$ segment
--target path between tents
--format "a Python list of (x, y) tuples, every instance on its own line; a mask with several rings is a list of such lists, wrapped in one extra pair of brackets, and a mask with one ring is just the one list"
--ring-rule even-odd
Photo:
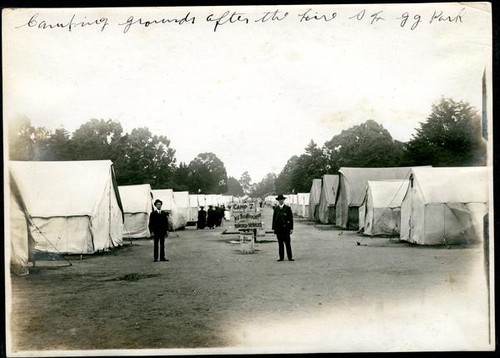
[[(233, 231), (230, 221), (213, 230), (196, 230), (193, 226), (171, 234), (167, 241), (167, 255), (170, 261), (154, 263), (152, 259), (152, 241), (148, 239), (132, 240), (122, 247), (105, 253), (82, 257), (70, 256), (71, 266), (64, 266), (64, 261), (37, 266), (29, 276), (11, 278), (12, 298), (11, 330), (13, 351), (130, 349), (180, 349), (185, 352), (205, 347), (210, 352), (294, 352), (465, 349), (483, 346), (488, 338), (486, 289), (482, 260), (482, 246), (462, 248), (445, 248), (417, 247), (384, 238), (363, 238), (353, 231), (343, 231), (328, 225), (315, 225), (303, 219), (296, 219), (292, 242), (296, 262), (277, 262), (277, 244), (273, 234), (258, 237), (254, 254), (241, 254), (237, 235), (222, 234)], [(270, 208), (265, 208), (265, 226), (269, 230)]]

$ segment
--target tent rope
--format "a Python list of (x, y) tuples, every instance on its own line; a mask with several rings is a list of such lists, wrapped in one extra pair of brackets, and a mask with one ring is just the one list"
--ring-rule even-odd
[(49, 240), (41, 230), (34, 222), (30, 220), (31, 225), (35, 228), (46, 241), (52, 246), (63, 259), (69, 263), (69, 266), (72, 266), (72, 263), (65, 257), (64, 256), (51, 241), (52, 240)]

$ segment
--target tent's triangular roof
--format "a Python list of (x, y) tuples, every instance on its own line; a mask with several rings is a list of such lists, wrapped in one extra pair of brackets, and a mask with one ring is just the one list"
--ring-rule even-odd
[(411, 174), (414, 184), (421, 190), (425, 203), (468, 203), (477, 202), (484, 203), (488, 202), (489, 196), (488, 185), (489, 171), (489, 167), (455, 167), (413, 168)]
[(18, 186), (29, 213), (33, 217), (58, 217), (81, 216), (91, 216), (97, 209), (99, 202), (103, 195), (107, 184), (111, 180), (119, 206), (122, 206), (112, 167), (112, 162), (108, 160), (100, 160), (96, 161), (9, 161), (10, 170)]
[(173, 193), (174, 197), (177, 207), (182, 208), (189, 208), (190, 206), (189, 192), (187, 191), (180, 191), (178, 192), (174, 191)]
[(154, 202), (157, 198), (158, 199), (162, 201), (162, 210), (170, 210), (170, 211), (177, 208), (176, 204), (175, 203), (175, 199), (173, 193), (173, 189), (153, 189), (152, 192), (153, 196), (153, 200)]
[(347, 199), (349, 206), (359, 206), (362, 204), (366, 190), (366, 185), (368, 180), (405, 179), (409, 177), (412, 167), (398, 167), (376, 168), (363, 168), (343, 167), (339, 169), (339, 175), (343, 176), (349, 185), (349, 191)]
[(339, 184), (339, 175), (333, 174), (324, 174), (322, 180), (321, 197), (324, 197), (327, 205), (334, 205), (336, 201), (337, 192)]
[(320, 196), (321, 193), (322, 179), (320, 179), (316, 178), (312, 180), (312, 184), (311, 186), (309, 200), (310, 198), (310, 204), (315, 205), (319, 204)]
[(373, 181), (369, 180), (367, 183), (367, 190), (370, 194), (372, 199), (373, 207), (376, 208), (395, 208), (400, 207), (403, 199), (406, 193), (409, 182), (409, 179), (398, 179), (394, 180), (389, 180)]
[(118, 187), (123, 205), (125, 213), (147, 213), (151, 212), (152, 208), (151, 201), (152, 203), (152, 197), (151, 188), (150, 184), (140, 184), (138, 185), (126, 185)]

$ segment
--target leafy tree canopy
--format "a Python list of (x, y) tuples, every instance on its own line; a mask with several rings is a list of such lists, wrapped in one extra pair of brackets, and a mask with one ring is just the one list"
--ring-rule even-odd
[(420, 123), (420, 127), (416, 129), (416, 133), (407, 145), (406, 161), (412, 165), (455, 166), (473, 166), (486, 164), (486, 145), (481, 136), (481, 124), (480, 117), (476, 109), (469, 104), (461, 101), (457, 102), (449, 98), (442, 98), (440, 102), (432, 106), (432, 111), (425, 123)]
[(190, 187), (204, 194), (219, 194), (227, 192), (227, 173), (223, 162), (213, 153), (201, 153), (189, 163), (189, 177)]

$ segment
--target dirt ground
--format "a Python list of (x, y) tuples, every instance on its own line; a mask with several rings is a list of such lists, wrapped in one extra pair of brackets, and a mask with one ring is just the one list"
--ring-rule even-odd
[[(10, 351), (22, 355), (65, 355), (72, 351), (106, 352), (148, 354), (319, 352), (448, 350), (491, 350), (489, 340), (487, 287), (484, 274), (482, 245), (467, 247), (417, 247), (386, 238), (365, 238), (352, 231), (343, 231), (329, 225), (316, 225), (303, 219), (296, 219), (292, 240), (295, 262), (277, 262), (277, 242), (272, 234), (258, 237), (254, 254), (242, 254), (237, 234), (222, 234), (233, 230), (229, 221), (214, 230), (196, 230), (193, 226), (171, 234), (167, 240), (167, 255), (170, 261), (154, 263), (152, 259), (152, 241), (148, 239), (127, 241), (123, 247), (102, 254), (69, 257), (71, 265), (64, 261), (39, 263), (27, 277), (11, 276), (11, 303), (8, 313)], [(271, 208), (265, 208), (265, 225), (269, 231)]]

